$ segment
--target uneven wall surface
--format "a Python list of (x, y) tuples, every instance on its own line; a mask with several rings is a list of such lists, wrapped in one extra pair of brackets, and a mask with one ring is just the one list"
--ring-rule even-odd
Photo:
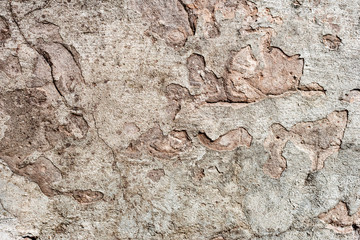
[(360, 1), (346, 0), (131, 0), (0, 0), (0, 239), (146, 239), (232, 240), (237, 239), (305, 239), (360, 239), (360, 18)]

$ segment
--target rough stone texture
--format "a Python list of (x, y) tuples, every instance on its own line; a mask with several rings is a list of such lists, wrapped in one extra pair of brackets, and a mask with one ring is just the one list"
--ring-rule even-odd
[(213, 141), (206, 136), (206, 134), (202, 133), (199, 134), (198, 137), (201, 143), (205, 146), (211, 149), (219, 151), (230, 151), (234, 150), (240, 146), (245, 146), (250, 147), (252, 138), (250, 134), (243, 128), (238, 129), (232, 130), (225, 134), (221, 136), (217, 139)]
[(295, 124), (288, 132), (284, 127), (279, 124), (275, 124), (271, 126), (271, 135), (265, 140), (264, 145), (265, 149), (269, 152), (270, 158), (264, 166), (264, 172), (275, 178), (279, 178), (286, 167), (286, 159), (281, 155), (286, 142), (290, 140), (299, 148), (308, 153), (312, 163), (311, 167), (314, 171), (322, 169), (325, 161), (329, 156), (338, 152), (340, 147), (347, 122), (347, 111), (342, 111), (340, 112), (334, 112), (328, 115), (326, 119), (322, 119), (314, 122), (303, 122)]
[(349, 216), (349, 211), (347, 206), (345, 202), (340, 202), (332, 209), (328, 211), (330, 212), (320, 214), (319, 217), (320, 219), (329, 224), (328, 228), (332, 229), (337, 232), (343, 234), (351, 233), (356, 230), (356, 233), (360, 233), (358, 231), (360, 223), (360, 212), (356, 212), (356, 213)]
[(231, 240), (360, 239), (360, 167), (359, 163), (360, 125), (360, 46), (359, 1), (285, 0), (110, 0), (106, 1), (82, 0), (2, 0), (0, 4), (0, 239), (146, 239)]

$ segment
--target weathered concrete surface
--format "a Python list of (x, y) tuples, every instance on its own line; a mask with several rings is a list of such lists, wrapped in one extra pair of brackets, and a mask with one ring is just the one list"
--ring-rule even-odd
[(107, 1), (53, 0), (26, 1), (20, 0), (2, 0), (0, 4), (0, 239), (186, 239), (193, 240), (276, 239), (360, 239), (360, 167), (359, 163), (360, 141), (360, 44), (359, 1), (285, 0), (111, 0)]

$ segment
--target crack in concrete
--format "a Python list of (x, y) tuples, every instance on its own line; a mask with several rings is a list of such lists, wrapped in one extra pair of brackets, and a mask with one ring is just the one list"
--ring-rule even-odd
[(117, 162), (117, 158), (116, 154), (114, 150), (105, 140), (105, 139), (102, 138), (99, 131), (99, 126), (98, 128), (97, 123), (94, 113), (91, 113), (94, 123), (94, 127), (98, 138), (107, 146), (107, 148), (111, 151), (114, 162), (113, 160), (113, 168), (114, 170), (117, 169), (116, 162)]
[[(41, 56), (42, 56), (50, 68), (50, 72), (52, 80), (52, 82), (56, 90), (63, 100), (66, 106), (70, 108), (74, 108), (74, 107), (70, 105), (66, 98), (59, 88), (57, 84), (57, 81), (54, 76), (54, 65), (52, 61), (49, 53), (42, 49), (38, 48), (27, 39), (19, 24), (19, 20), (17, 20), (16, 15), (13, 9), (12, 2), (12, 0), (8, 0), (9, 5), (10, 13), (12, 19), (17, 27), (17, 29), (27, 45), (35, 51)], [(53, 43), (59, 44), (64, 47), (71, 56), (73, 59), (79, 70), (81, 77), (82, 82), (86, 85), (86, 83), (83, 76), (82, 70), (80, 64), (72, 50), (71, 47), (64, 43), (56, 42), (56, 41)], [(56, 26), (60, 28), (59, 26), (53, 23), (43, 22), (45, 24), (51, 24)], [(49, 0), (47, 4), (43, 7), (47, 7), (45, 6), (50, 3), (50, 0)], [(43, 8), (41, 8), (37, 10), (41, 10)]]

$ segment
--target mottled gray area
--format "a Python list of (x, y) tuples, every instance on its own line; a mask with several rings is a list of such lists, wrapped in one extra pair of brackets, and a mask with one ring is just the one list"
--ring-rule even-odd
[(0, 240), (41, 239), (138, 239), (211, 240), (260, 239), (283, 240), (332, 239), (351, 240), (360, 239), (360, 74), (360, 2), (331, 0), (110, 0), (104, 1), (84, 0), (0, 0)]

